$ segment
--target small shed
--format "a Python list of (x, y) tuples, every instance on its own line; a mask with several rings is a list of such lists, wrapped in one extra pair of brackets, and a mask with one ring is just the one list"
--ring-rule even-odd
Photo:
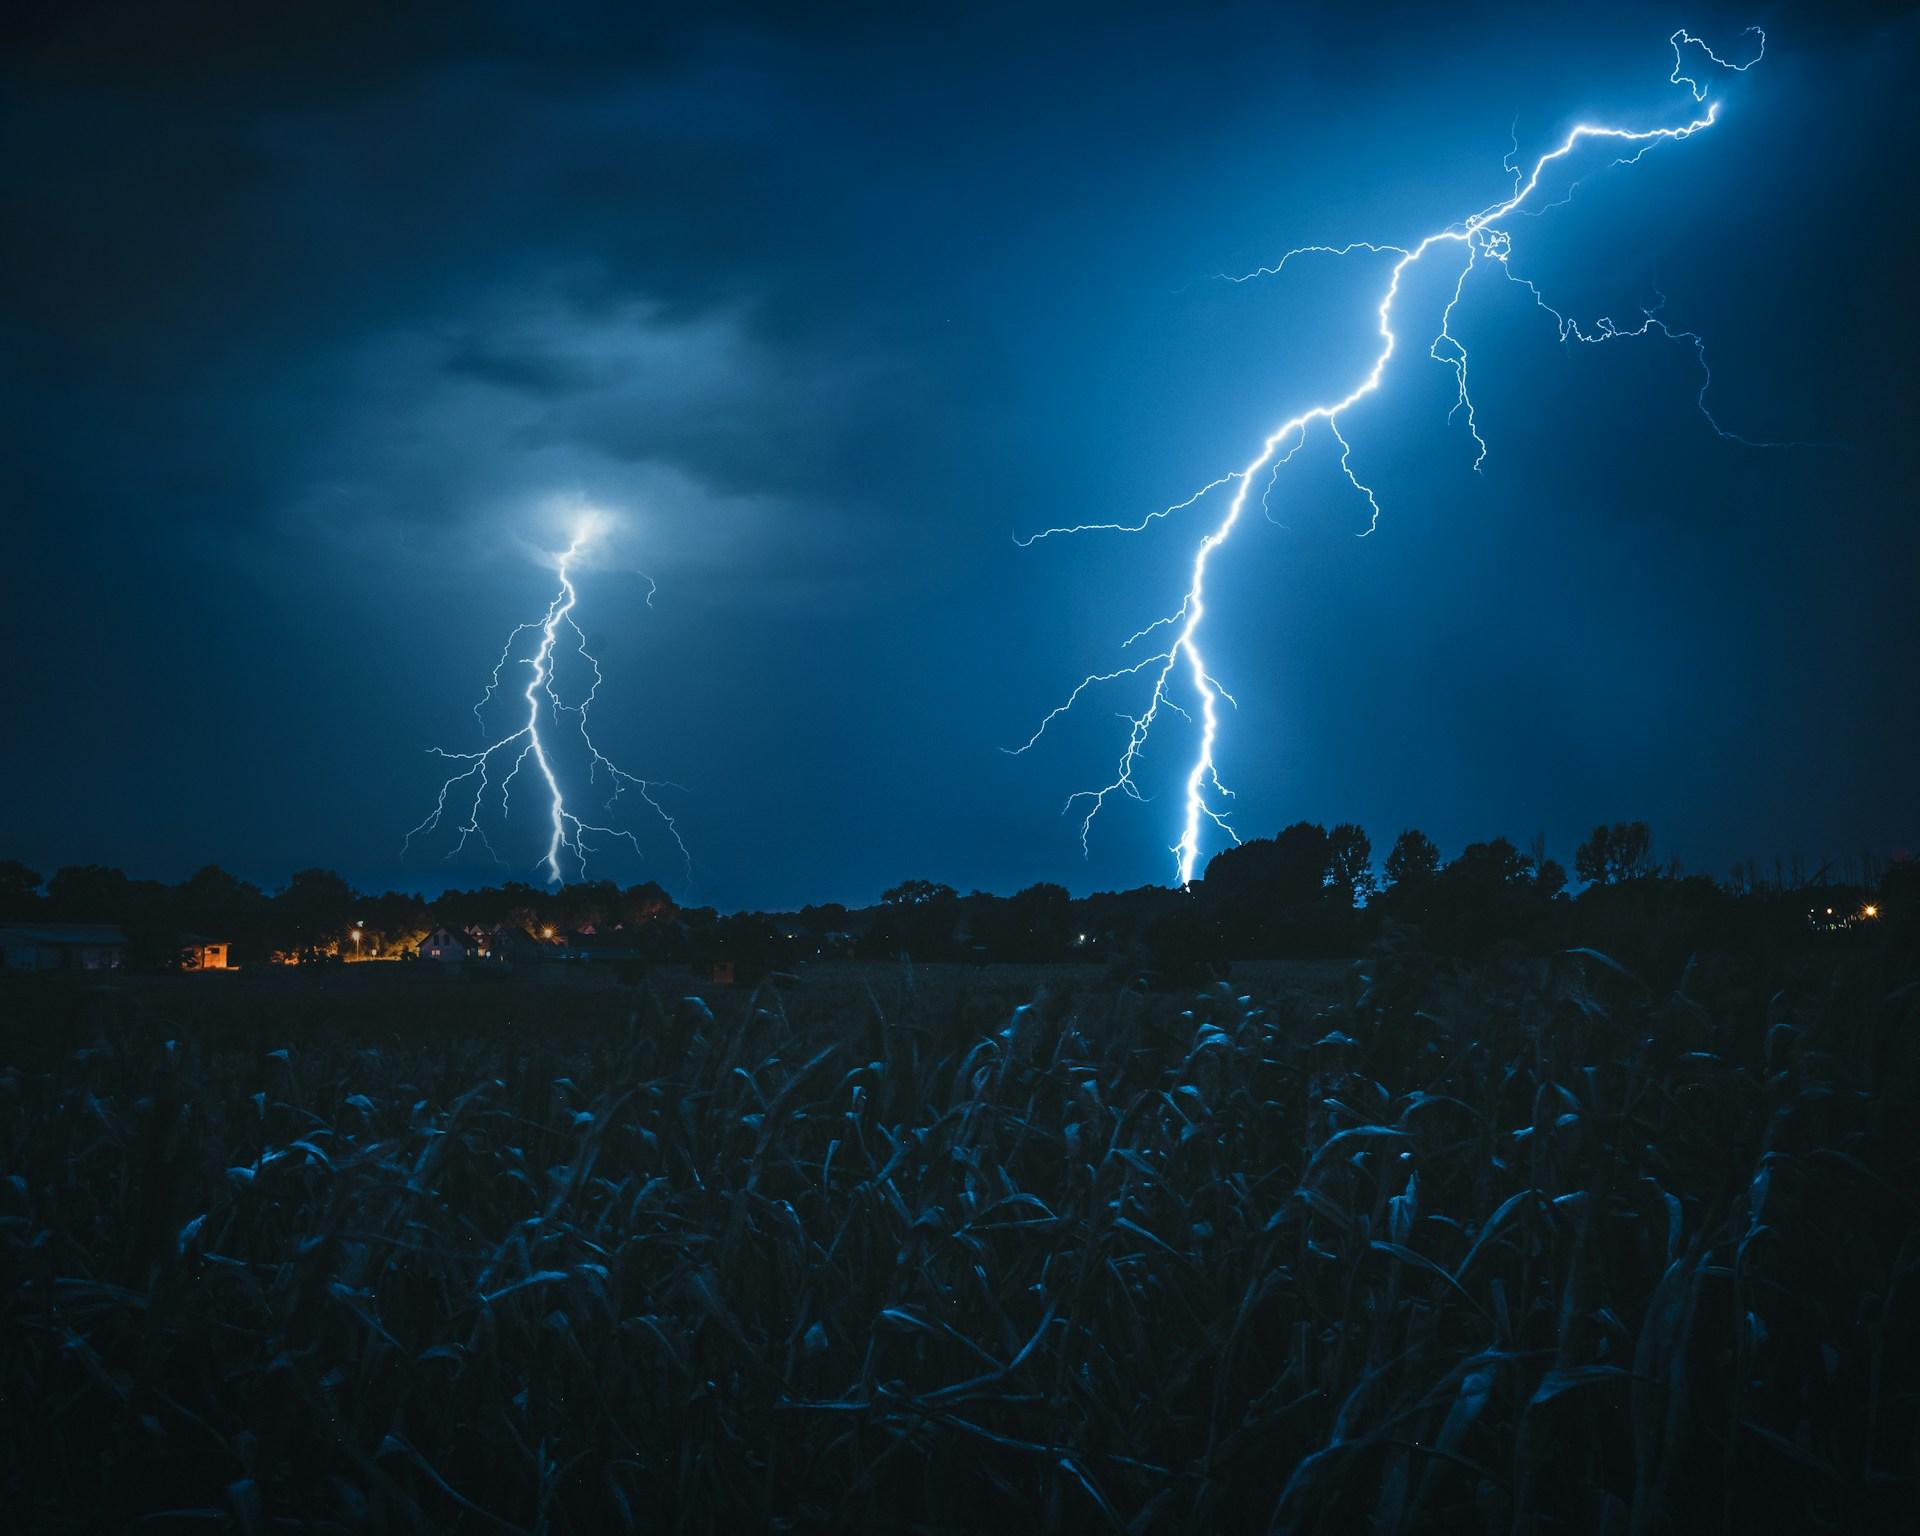
[(229, 945), (227, 941), (212, 939), (199, 935), (187, 935), (180, 940), (179, 961), (181, 969), (190, 971), (225, 970), (229, 968)]

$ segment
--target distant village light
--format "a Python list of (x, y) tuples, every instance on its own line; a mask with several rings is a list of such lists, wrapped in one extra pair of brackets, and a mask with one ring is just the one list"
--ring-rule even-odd
[(1863, 916), (1870, 919), (1878, 917), (1878, 909), (1876, 905), (1868, 904), (1863, 907)]

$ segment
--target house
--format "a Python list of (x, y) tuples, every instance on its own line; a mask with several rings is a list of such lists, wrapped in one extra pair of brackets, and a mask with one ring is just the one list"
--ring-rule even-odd
[(212, 940), (198, 935), (188, 935), (181, 939), (178, 952), (180, 968), (187, 971), (224, 970), (229, 968), (229, 944), (225, 941)]
[(522, 928), (511, 924), (504, 924), (493, 930), (485, 949), (487, 958), (506, 964), (530, 962), (544, 958), (550, 947)]
[(0, 960), (7, 969), (33, 971), (102, 970), (119, 968), (123, 963), (127, 940), (124, 931), (115, 926), (88, 924), (0, 924)]
[(420, 957), (426, 960), (452, 962), (464, 961), (469, 953), (465, 938), (444, 927), (437, 927), (421, 944), (419, 950)]

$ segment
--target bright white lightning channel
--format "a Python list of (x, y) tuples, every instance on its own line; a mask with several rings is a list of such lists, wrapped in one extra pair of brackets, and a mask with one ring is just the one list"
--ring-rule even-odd
[[(1623, 149), (1607, 166), (1630, 165), (1659, 144), (1688, 139), (1718, 121), (1718, 101), (1681, 126), (1638, 130), (1579, 122), (1524, 175), (1512, 155), (1505, 164), (1515, 177), (1511, 196), (1406, 246), (1365, 242), (1305, 246), (1286, 252), (1272, 265), (1229, 281), (1278, 275), (1293, 259), (1316, 254), (1344, 259), (1357, 253), (1394, 257), (1376, 308), (1381, 345), (1370, 369), (1345, 395), (1313, 406), (1274, 427), (1251, 462), (1212, 481), (1186, 499), (1129, 523), (1091, 523), (1045, 529), (1015, 542), (1024, 547), (1056, 535), (1101, 531), (1137, 533), (1229, 484), (1234, 488), (1225, 514), (1197, 546), (1185, 595), (1176, 611), (1145, 626), (1122, 642), (1123, 651), (1157, 630), (1173, 630), (1170, 645), (1136, 662), (1085, 676), (1013, 754), (1025, 753), (1040, 741), (1049, 726), (1096, 686), (1149, 673), (1154, 681), (1144, 709), (1132, 716), (1115, 775), (1103, 788), (1072, 793), (1062, 813), (1086, 805), (1079, 836), (1085, 852), (1094, 820), (1113, 794), (1143, 800), (1133, 775), (1162, 709), (1199, 722), (1199, 744), (1185, 779), (1184, 822), (1173, 852), (1179, 884), (1191, 884), (1199, 860), (1202, 824), (1211, 823), (1236, 844), (1240, 840), (1216, 800), (1232, 797), (1219, 775), (1215, 757), (1219, 699), (1235, 702), (1211, 674), (1199, 646), (1208, 562), (1238, 524), (1257, 478), (1271, 479), (1305, 446), (1310, 428), (1324, 421), (1343, 475), (1370, 506), (1367, 536), (1377, 527), (1382, 508), (1373, 490), (1356, 475), (1339, 417), (1377, 389), (1399, 342), (1391, 321), (1403, 274), (1437, 247), (1450, 247), (1463, 257), (1427, 354), (1454, 371), (1457, 395), (1449, 419), (1463, 414), (1480, 469), (1488, 452), (1468, 389), (1468, 350), (1449, 329), (1469, 276), (1482, 261), (1493, 263), (1554, 320), (1562, 342), (1598, 343), (1656, 333), (1692, 347), (1701, 369), (1698, 409), (1718, 436), (1761, 447), (1723, 428), (1705, 404), (1711, 380), (1701, 336), (1670, 327), (1659, 315), (1665, 299), (1628, 327), (1603, 316), (1585, 327), (1550, 304), (1533, 281), (1512, 270), (1512, 236), (1500, 223), (1511, 215), (1533, 216), (1563, 204), (1572, 194), (1570, 188), (1558, 201), (1529, 209), (1544, 172), (1588, 141), (1614, 141)], [(1708, 88), (1687, 72), (1689, 47), (1713, 67), (1743, 74), (1764, 56), (1766, 33), (1752, 26), (1743, 35), (1757, 39), (1753, 59), (1737, 64), (1722, 58), (1684, 29), (1673, 33), (1671, 83), (1687, 86), (1696, 104), (1707, 100)], [(1198, 709), (1174, 702), (1183, 663)]]
[[(517, 729), (475, 752), (456, 752), (430, 747), (432, 755), (468, 765), (441, 784), (433, 811), (407, 834), (402, 847), (460, 813), (448, 801), (467, 806), (449, 859), (475, 838), (501, 863), (480, 822), (491, 783), (490, 768), (510, 756), (511, 765), (497, 783), (499, 816), (508, 817), (514, 780), (530, 758), (547, 795), (548, 844), (539, 862), (551, 885), (566, 879), (562, 853), (570, 854), (578, 877), (585, 878), (591, 835), (625, 842), (644, 857), (637, 835), (630, 830), (589, 822), (568, 808), (542, 724), (549, 710), (556, 727), (571, 714), (588, 756), (589, 783), (598, 783), (603, 772), (611, 791), (602, 809), (611, 809), (630, 788), (661, 821), (691, 873), (690, 857), (674, 820), (654, 797), (655, 784), (622, 770), (599, 750), (589, 730), (589, 713), (604, 679), (574, 614), (578, 599), (570, 568), (580, 558), (593, 530), (586, 526), (555, 559), (560, 586), (541, 619), (517, 625), (509, 635), (483, 694), (472, 710), (484, 737), (487, 733), (484, 711), (500, 687), (502, 672), (511, 664), (526, 666), (529, 675), (522, 695), (527, 713)], [(578, 653), (592, 669), (593, 682), (577, 705), (567, 705), (558, 689), (556, 648), (563, 629), (571, 632)], [(539, 638), (531, 656), (517, 659), (512, 654), (521, 635), (537, 630)], [(471, 800), (455, 790), (470, 784)], [(648, 605), (654, 589), (649, 580)]]

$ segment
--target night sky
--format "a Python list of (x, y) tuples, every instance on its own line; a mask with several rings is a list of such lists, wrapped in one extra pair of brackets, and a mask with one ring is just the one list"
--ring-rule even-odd
[(1064, 796), (1109, 779), (1139, 690), (1105, 692), (1025, 757), (1005, 754), (1132, 630), (1176, 606), (1203, 517), (1019, 548), (1013, 538), (1052, 524), (1135, 520), (1249, 460), (1270, 426), (1366, 370), (1377, 265), (1313, 263), (1261, 283), (1222, 283), (1302, 243), (1411, 240), (1503, 196), (1510, 128), (1529, 160), (1583, 116), (1653, 126), (1689, 115), (1665, 41), (1682, 24), (1733, 53), (1750, 22), (1770, 32), (1759, 68), (1711, 80), (1725, 113), (1712, 131), (1585, 182), (1569, 205), (1516, 227), (1515, 261), (1582, 320), (1650, 305), (1708, 339), (1714, 413), (1731, 432), (1811, 446), (1752, 450), (1717, 438), (1696, 410), (1693, 354), (1660, 339), (1572, 349), (1496, 275), (1470, 285), (1459, 314), (1489, 456), (1482, 472), (1414, 311), (1387, 386), (1346, 421), (1355, 464), (1383, 503), (1378, 533), (1318, 439), (1213, 566), (1208, 660), (1235, 697), (1218, 751), (1243, 836), (1302, 819), (1427, 830), (1449, 854), (1470, 838), (1543, 834), (1559, 858), (1599, 819), (1647, 819), (1658, 854), (1718, 876), (1736, 860), (1883, 854), (1920, 844), (1914, 163), (1920, 18), (1865, 6), (1429, 8), (1257, 5), (680, 8), (78, 5), (49, 6), (0, 43), (0, 490), (6, 505), (7, 724), (0, 746), (0, 855), (178, 879), (210, 861), (270, 885), (319, 864), (374, 890), (537, 878), (538, 814), (495, 838), (510, 867), (400, 845), (443, 777), (426, 748), (477, 744), (471, 709), (509, 629), (544, 609), (570, 516), (603, 507), (620, 528), (579, 572), (580, 613), (606, 674), (594, 717), (611, 756), (662, 781), (696, 863), (612, 851), (591, 872), (727, 907), (867, 900), (907, 876), (1005, 892), (1044, 879), (1084, 892), (1168, 880), (1190, 737), (1174, 718), (1083, 856)]

